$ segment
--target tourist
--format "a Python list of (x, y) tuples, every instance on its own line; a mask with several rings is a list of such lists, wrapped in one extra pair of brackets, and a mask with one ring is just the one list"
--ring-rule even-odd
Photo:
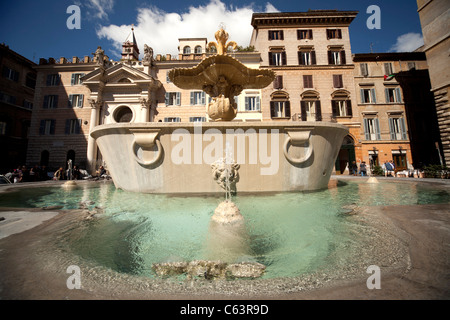
[(350, 170), (351, 175), (352, 175), (356, 176), (358, 171), (358, 167), (356, 163), (356, 161), (353, 161), (351, 165)]
[(54, 175), (53, 179), (56, 180), (64, 180), (64, 171), (62, 167), (60, 167), (54, 174)]
[(391, 159), (391, 162), (385, 161), (385, 163), (383, 165), (385, 172), (385, 177), (387, 177), (391, 172), (393, 177), (394, 176), (395, 176), (394, 166)]
[(361, 165), (360, 163), (360, 170), (359, 168), (361, 176), (366, 176), (367, 174), (367, 170), (365, 161), (362, 161)]

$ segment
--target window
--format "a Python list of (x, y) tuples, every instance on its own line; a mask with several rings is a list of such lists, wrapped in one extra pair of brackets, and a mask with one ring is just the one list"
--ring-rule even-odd
[(332, 65), (342, 65), (346, 64), (346, 61), (345, 50), (329, 50), (328, 53), (328, 63)]
[(6, 78), (17, 82), (19, 79), (19, 72), (16, 71), (12, 69), (5, 66), (3, 67), (2, 76)]
[(169, 72), (167, 72), (166, 75), (166, 83), (171, 83), (171, 81), (169, 77)]
[(347, 99), (348, 100), (332, 100), (332, 116), (335, 117), (352, 117), (352, 111), (351, 100)]
[(393, 74), (392, 63), (384, 63), (384, 67), (385, 75), (389, 75)]
[(23, 107), (27, 109), (33, 109), (33, 103), (29, 101), (25, 100), (23, 100)]
[(286, 52), (282, 51), (278, 51), (276, 52), (269, 52), (269, 65), (276, 66), (286, 65)]
[(304, 88), (311, 88), (315, 87), (313, 85), (313, 76), (311, 75), (303, 75), (303, 84)]
[(180, 122), (180, 118), (178, 117), (165, 117), (164, 120), (164, 122)]
[(0, 121), (0, 135), (6, 135), (6, 133), (7, 123), (3, 121)]
[(361, 103), (376, 103), (376, 98), (375, 89), (373, 88), (369, 89), (360, 89), (361, 99)]
[(245, 97), (245, 111), (260, 111), (260, 97), (258, 96), (249, 96)]
[(288, 95), (284, 92), (276, 92), (272, 94), (270, 104), (271, 117), (274, 118), (290, 118), (291, 116), (290, 103), (288, 99)]
[(408, 62), (408, 70), (416, 69), (416, 65), (415, 62)]
[(183, 49), (183, 54), (190, 54), (191, 53), (191, 49), (190, 46), (185, 46)]
[(71, 80), (71, 85), (77, 85), (82, 84), (82, 80), (80, 79), (86, 74), (82, 73), (74, 73), (73, 75), (72, 73)]
[(299, 64), (302, 65), (315, 65), (316, 63), (316, 56), (315, 51), (311, 50), (307, 51), (299, 51), (298, 54)]
[(283, 88), (283, 76), (279, 75), (277, 75), (274, 80), (273, 84), (273, 88), (278, 90)]
[(400, 88), (386, 88), (385, 91), (386, 103), (399, 103), (403, 100), (401, 100), (401, 95)]
[(272, 30), (268, 32), (268, 39), (271, 40), (284, 40), (284, 34), (283, 30)]
[(342, 75), (333, 75), (333, 87), (336, 88), (342, 88), (343, 86), (343, 84)]
[(129, 123), (132, 121), (133, 117), (133, 111), (127, 106), (120, 106), (114, 110), (113, 115), (113, 119), (118, 123)]
[(36, 74), (29, 72), (26, 76), (26, 80), (25, 85), (30, 88), (33, 88), (34, 90), (36, 83)]
[(302, 121), (320, 121), (322, 120), (321, 111), (321, 107), (320, 100), (316, 100), (314, 101), (301, 101), (301, 117)]
[(360, 66), (360, 70), (361, 76), (367, 77), (369, 75), (368, 68), (368, 64), (366, 63), (361, 63)]
[(65, 134), (79, 134), (80, 132), (82, 121), (81, 119), (67, 119), (66, 122), (65, 130)]
[(379, 123), (378, 118), (364, 118), (364, 125), (365, 139), (368, 140), (381, 140)]
[(69, 95), (68, 106), (69, 107), (77, 107), (82, 108), (83, 106), (84, 95), (80, 94), (75, 94), (77, 95)]
[(54, 135), (55, 133), (55, 128), (56, 120), (52, 119), (45, 119), (40, 121), (40, 125), (39, 132), (40, 135)]
[(202, 47), (200, 46), (196, 46), (194, 51), (196, 55), (197, 54), (202, 54)]
[[(190, 117), (189, 120), (191, 122), (206, 122), (206, 117)], [(180, 121), (176, 121), (174, 122), (178, 122)], [(166, 122), (168, 122), (167, 120)]]
[(327, 35), (327, 39), (342, 39), (342, 34), (341, 29), (327, 29), (326, 31)]
[(312, 29), (307, 29), (305, 30), (297, 30), (297, 39), (300, 40), (309, 39), (313, 39)]
[(179, 92), (166, 92), (165, 97), (165, 102), (166, 106), (171, 105), (181, 105), (181, 93)]
[(17, 98), (14, 96), (8, 95), (10, 94), (2, 93), (0, 91), (0, 101), (11, 104), (16, 104)]
[(58, 86), (60, 83), (60, 75), (58, 74), (49, 74), (48, 76), (47, 74), (47, 78), (46, 85), (49, 86)]
[(43, 108), (48, 109), (52, 109), (57, 108), (58, 100), (58, 96), (56, 95), (47, 95), (45, 96), (44, 97)]
[(393, 140), (407, 140), (406, 128), (404, 118), (402, 117), (393, 117), (389, 119), (390, 139)]
[(290, 105), (289, 101), (271, 101), (271, 117), (274, 118), (290, 118)]
[(194, 92), (190, 92), (190, 104), (193, 105), (205, 105), (205, 92), (199, 91), (192, 91)]

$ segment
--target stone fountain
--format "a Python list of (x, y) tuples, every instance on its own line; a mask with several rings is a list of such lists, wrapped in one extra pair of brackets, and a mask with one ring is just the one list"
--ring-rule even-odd
[(211, 218), (206, 248), (208, 260), (185, 262), (172, 262), (153, 264), (153, 270), (162, 276), (182, 273), (209, 278), (240, 277), (256, 277), (263, 274), (265, 266), (255, 262), (236, 263), (251, 255), (244, 220), (236, 204), (231, 201), (232, 192), (273, 192), (322, 189), (327, 187), (334, 163), (344, 137), (348, 132), (347, 128), (339, 124), (315, 122), (231, 122), (236, 116), (238, 110), (233, 98), (246, 89), (262, 89), (274, 81), (275, 73), (268, 69), (250, 69), (227, 54), (227, 47), (236, 47), (236, 43), (228, 40), (228, 33), (221, 28), (215, 35), (217, 41), (207, 45), (217, 47), (217, 54), (208, 57), (192, 68), (179, 68), (169, 71), (169, 78), (176, 86), (188, 90), (202, 90), (213, 98), (206, 111), (212, 121), (204, 123), (122, 123), (99, 125), (90, 134), (95, 138), (117, 188), (138, 192), (155, 193), (220, 193), (225, 189), (225, 200), (219, 204)]
[(348, 128), (337, 123), (277, 121), (247, 122), (231, 122), (238, 112), (233, 98), (245, 89), (257, 89), (264, 88), (272, 82), (275, 76), (272, 70), (247, 68), (242, 63), (226, 54), (227, 48), (236, 46), (234, 42), (228, 42), (228, 35), (222, 28), (216, 34), (217, 43), (210, 43), (209, 46), (216, 45), (218, 53), (203, 60), (194, 68), (176, 68), (169, 72), (169, 77), (174, 84), (184, 89), (205, 91), (212, 97), (212, 101), (207, 107), (208, 116), (214, 121), (199, 123), (162, 123), (158, 122), (132, 123), (115, 123), (100, 125), (92, 129), (91, 136), (95, 139), (116, 187), (129, 191), (145, 193), (221, 193), (221, 187), (211, 178), (211, 165), (221, 158), (224, 152), (224, 146), (228, 143), (239, 169), (239, 177), (231, 187), (237, 192), (272, 192), (314, 190), (326, 188), (344, 136), (348, 134)]

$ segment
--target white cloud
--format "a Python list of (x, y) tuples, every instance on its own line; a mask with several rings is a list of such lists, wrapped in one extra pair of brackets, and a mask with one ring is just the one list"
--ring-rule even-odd
[(397, 38), (397, 42), (391, 47), (390, 51), (401, 52), (411, 52), (415, 50), (424, 44), (423, 38), (421, 34), (417, 33), (409, 33), (401, 35)]
[(89, 10), (89, 14), (92, 15), (97, 18), (102, 19), (107, 19), (108, 17), (108, 13), (112, 11), (114, 4), (114, 0), (89, 0), (84, 3)]
[[(229, 33), (229, 39), (235, 41), (239, 45), (245, 47), (249, 45), (251, 34), (253, 29), (250, 23), (253, 12), (262, 11), (253, 5), (241, 7), (227, 6), (219, 0), (211, 0), (208, 5), (196, 7), (192, 6), (184, 13), (165, 12), (154, 6), (150, 6), (145, 8), (139, 8), (136, 20), (136, 25), (134, 26), (136, 38), (141, 54), (145, 43), (154, 49), (155, 54), (169, 54), (176, 55), (178, 52), (178, 38), (207, 38), (208, 42), (215, 41), (214, 34), (222, 22), (225, 26), (225, 30)], [(97, 32), (98, 37), (102, 38), (106, 38), (113, 41), (115, 48), (120, 52), (122, 44), (130, 33), (132, 25), (110, 25), (101, 27)], [(278, 11), (273, 5), (267, 3), (264, 10), (272, 12)]]

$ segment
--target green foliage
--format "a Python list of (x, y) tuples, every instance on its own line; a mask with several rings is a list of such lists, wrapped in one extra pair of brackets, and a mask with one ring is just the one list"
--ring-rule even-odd
[(426, 179), (427, 178), (443, 178), (447, 179), (450, 178), (450, 170), (448, 167), (439, 165), (429, 165), (424, 167), (424, 171)]
[(384, 174), (382, 167), (378, 165), (375, 165), (372, 170), (372, 174), (376, 176), (383, 176)]
[(255, 47), (253, 46), (248, 46), (244, 48), (245, 47), (239, 46), (236, 48), (237, 52), (255, 52)]

